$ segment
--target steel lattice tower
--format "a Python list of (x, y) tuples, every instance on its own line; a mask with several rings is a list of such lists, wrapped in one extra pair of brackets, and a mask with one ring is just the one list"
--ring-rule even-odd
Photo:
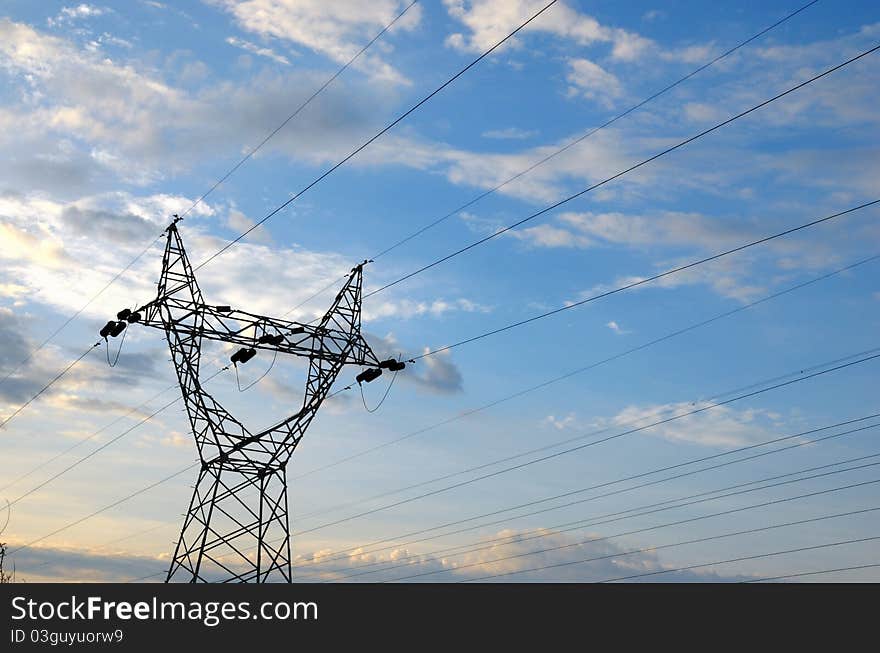
[[(122, 320), (164, 330), (202, 464), (166, 580), (197, 582), (220, 579), (226, 582), (291, 582), (291, 556), (286, 477), (286, 465), (344, 365), (371, 366), (357, 378), (370, 381), (381, 373), (380, 368), (399, 370), (404, 365), (392, 360), (380, 361), (361, 335), (362, 265), (355, 266), (327, 312), (317, 323), (303, 324), (205, 303), (175, 222), (168, 228), (157, 298), (134, 311), (122, 310), (116, 331), (108, 323), (101, 335), (117, 335), (124, 327)], [(205, 338), (241, 346), (232, 361), (245, 363), (258, 349), (307, 357), (309, 366), (302, 408), (271, 428), (253, 434), (204, 390), (200, 381), (201, 343)]]

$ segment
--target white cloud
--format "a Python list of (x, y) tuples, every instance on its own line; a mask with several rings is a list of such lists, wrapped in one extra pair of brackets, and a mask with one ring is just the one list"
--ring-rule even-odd
[[(721, 406), (641, 431), (645, 435), (659, 437), (674, 442), (682, 442), (712, 447), (738, 447), (767, 440), (771, 435), (770, 429), (776, 421), (765, 411), (757, 409), (736, 409), (726, 406)], [(615, 425), (629, 427), (643, 423), (652, 423), (658, 420), (659, 416), (668, 415), (681, 415), (713, 404), (702, 400), (701, 402), (681, 402), (657, 405), (629, 406), (618, 413), (612, 421)]]
[[(447, 37), (447, 45), (461, 51), (480, 52), (490, 48), (547, 3), (543, 0), (444, 0), (449, 15), (463, 24), (468, 33), (456, 32)], [(651, 44), (650, 40), (623, 29), (603, 26), (595, 18), (577, 11), (562, 2), (558, 2), (526, 27), (523, 32), (545, 32), (574, 42), (582, 46), (598, 43), (608, 43), (612, 45), (611, 58), (626, 61), (637, 59)]]
[[(218, 146), (233, 139), (241, 144), (256, 143), (298, 100), (290, 97), (290, 88), (311, 88), (313, 80), (303, 73), (258, 76), (246, 87), (218, 84), (194, 94), (174, 88), (153, 74), (79, 50), (68, 42), (8, 21), (0, 21), (0, 65), (20, 80), (23, 101), (12, 110), (0, 110), (0, 145), (19, 154), (0, 162), (0, 175), (11, 187), (26, 186), (73, 192), (112, 174), (134, 183), (148, 183), (220, 151)], [(324, 163), (341, 157), (387, 107), (389, 111), (396, 98), (372, 84), (370, 88), (332, 87), (319, 98), (315, 107), (277, 136), (265, 149), (264, 154), (281, 152), (309, 163)], [(351, 162), (356, 166), (399, 165), (442, 173), (452, 184), (491, 189), (559, 148), (568, 140), (514, 152), (477, 152), (400, 134), (388, 134)], [(572, 180), (582, 187), (619, 171), (670, 139), (657, 139), (656, 117), (644, 135), (636, 125), (606, 129), (501, 189), (503, 193), (537, 203), (558, 199)], [(696, 159), (683, 175), (679, 157), (669, 157), (674, 165), (644, 168), (594, 195), (627, 192), (653, 184), (663, 175), (674, 175), (678, 182), (719, 192), (739, 184), (736, 175), (719, 175)], [(870, 185), (871, 173), (853, 165), (853, 175), (818, 176), (821, 182)], [(753, 159), (754, 165), (738, 170), (751, 170), (760, 165), (795, 174), (798, 157)], [(706, 120), (711, 104), (689, 107), (690, 116)], [(743, 151), (727, 152), (726, 159), (748, 155)], [(855, 117), (866, 112), (852, 107), (846, 110)], [(857, 107), (870, 104), (864, 99), (853, 102)], [(360, 106), (371, 106), (371, 111), (358, 112)], [(559, 234), (534, 234), (558, 239)]]
[(73, 7), (63, 7), (61, 11), (62, 14), (69, 17), (84, 17), (99, 16), (105, 13), (106, 10), (92, 5), (82, 3)]
[[(649, 549), (650, 543), (618, 543), (610, 539), (599, 539), (608, 534), (586, 532), (560, 533), (544, 527), (527, 530), (506, 529), (487, 536), (495, 543), (478, 551), (443, 556), (402, 547), (374, 553), (356, 549), (346, 557), (328, 561), (336, 553), (326, 548), (309, 549), (309, 545), (300, 543), (295, 547), (293, 563), (299, 579), (309, 581), (333, 581), (360, 571), (375, 570), (379, 572), (343, 579), (349, 582), (380, 582), (425, 572), (441, 572), (414, 579), (426, 582), (451, 582), (546, 567), (536, 572), (513, 574), (498, 580), (513, 582), (593, 582), (626, 575), (673, 569), (678, 565), (664, 564), (659, 555)], [(153, 555), (130, 553), (138, 547), (135, 539), (105, 547), (81, 547), (50, 545), (23, 548), (14, 558), (20, 580), (26, 582), (59, 582), (68, 581), (123, 582), (151, 574), (157, 575), (151, 581), (160, 582), (168, 564), (168, 551)], [(701, 571), (670, 572), (656, 578), (667, 582), (720, 582), (742, 580), (743, 576), (721, 575), (708, 569)], [(173, 533), (173, 527), (147, 520), (121, 531), (114, 521), (103, 524), (105, 529), (120, 532), (158, 530), (152, 538), (162, 547), (164, 535)], [(387, 563), (364, 569), (364, 564)]]
[(509, 128), (489, 130), (482, 133), (483, 138), (487, 138), (503, 140), (522, 140), (532, 138), (538, 135), (537, 130), (526, 130), (515, 127), (509, 127)]
[(227, 220), (227, 224), (231, 229), (237, 233), (242, 233), (251, 230), (246, 237), (248, 240), (263, 244), (268, 244), (272, 242), (271, 236), (263, 225), (254, 228), (255, 221), (250, 218), (240, 211), (232, 207), (228, 213)]
[[(399, 0), (378, 0), (368, 3), (357, 0), (336, 0), (329, 2), (322, 0), (213, 0), (233, 15), (241, 28), (258, 35), (288, 40), (316, 51), (339, 63), (345, 63), (353, 56), (408, 4)], [(367, 72), (374, 78), (388, 82), (408, 84), (407, 78), (373, 50), (361, 56), (355, 66)], [(412, 30), (419, 24), (421, 15), (420, 6), (416, 5), (394, 26), (396, 30)], [(390, 47), (385, 36), (386, 49)]]
[(513, 237), (537, 247), (578, 247), (585, 248), (603, 245), (622, 245), (630, 247), (655, 247), (659, 245), (707, 249), (715, 249), (739, 243), (752, 233), (751, 225), (732, 223), (697, 213), (659, 211), (652, 215), (634, 215), (617, 212), (599, 213), (587, 212), (583, 213), (569, 212), (560, 214), (555, 220), (556, 224), (544, 224), (512, 232)]
[(289, 59), (285, 56), (277, 53), (270, 48), (262, 47), (243, 39), (231, 36), (226, 39), (226, 43), (257, 55), (267, 58), (284, 65), (290, 65)]
[[(450, 351), (446, 351), (420, 359), (416, 364), (410, 364), (411, 371), (403, 377), (406, 381), (431, 392), (441, 394), (455, 394), (463, 392), (463, 377), (458, 367), (452, 360)], [(424, 353), (428, 353), (429, 349), (425, 348)]]
[(622, 329), (617, 322), (612, 320), (606, 323), (606, 327), (613, 331), (616, 335), (625, 335), (631, 333), (629, 330)]
[[(570, 139), (508, 153), (478, 152), (404, 136), (389, 134), (360, 155), (356, 165), (399, 165), (442, 173), (450, 183), (486, 189), (493, 188), (507, 181), (535, 163), (560, 149)], [(534, 203), (558, 200), (565, 192), (567, 181), (575, 180), (579, 186), (597, 181), (632, 164), (631, 143), (621, 139), (620, 132), (614, 129), (605, 129), (502, 188), (499, 192)]]
[(572, 412), (560, 418), (554, 415), (549, 415), (543, 420), (548, 424), (557, 430), (567, 430), (575, 428), (578, 423), (576, 415)]
[(684, 113), (687, 119), (693, 122), (701, 124), (706, 123), (713, 123), (718, 122), (727, 116), (718, 107), (709, 105), (705, 103), (695, 102), (689, 102), (684, 105)]
[(71, 22), (81, 19), (86, 19), (101, 16), (110, 11), (109, 9), (83, 3), (69, 7), (62, 7), (58, 15), (53, 18), (49, 18), (47, 21), (50, 26), (59, 25), (66, 22)]
[[(262, 76), (248, 89), (219, 84), (196, 96), (176, 89), (154, 75), (79, 49), (63, 39), (39, 33), (30, 27), (6, 20), (0, 21), (0, 66), (22, 86), (22, 101), (12, 110), (0, 110), (0, 144), (21, 153), (0, 164), (0, 171), (10, 186), (35, 187), (56, 175), (57, 186), (71, 194), (87, 185), (90, 170), (150, 178), (142, 166), (160, 168), (186, 162), (188, 152), (206, 155), (219, 130), (240, 135), (243, 142), (259, 140), (267, 126), (291, 107), (289, 77)], [(162, 195), (80, 194), (70, 201), (48, 200), (43, 192), (24, 197), (0, 196), (4, 245), (0, 252), (10, 264), (10, 277), (1, 285), (15, 302), (32, 290), (38, 299), (63, 310), (76, 309), (134, 254), (134, 248), (111, 252), (85, 243), (83, 227), (101, 224), (100, 237), (113, 244), (133, 236), (146, 238), (151, 226), (164, 226), (168, 215), (184, 206), (187, 199)], [(651, 217), (598, 212), (565, 214), (554, 223), (529, 227), (510, 235), (539, 247), (590, 247), (599, 244), (622, 244), (634, 247), (716, 247), (742, 239), (746, 232), (696, 214), (663, 212)], [(353, 165), (400, 165), (442, 173), (452, 183), (490, 189), (558, 148), (559, 143), (502, 154), (475, 152), (407, 136), (389, 135), (364, 152)], [(646, 144), (617, 129), (606, 129), (501, 190), (505, 193), (535, 202), (557, 199), (568, 181), (593, 182), (625, 167)], [(275, 139), (268, 149), (292, 153), (310, 162), (326, 162), (345, 150), (366, 119), (351, 112), (352, 90), (322, 95), (318, 123), (307, 121)], [(332, 253), (306, 252), (298, 248), (271, 251), (254, 241), (241, 246), (247, 255), (238, 259), (246, 290), (262, 284), (271, 264), (291, 255), (303, 261), (313, 256), (314, 272), (291, 279), (297, 296), (269, 294), (268, 306), (288, 305), (318, 289), (325, 277), (318, 269), (344, 270), (347, 265)], [(454, 311), (488, 310), (460, 297), (388, 301), (366, 309), (374, 316), (439, 316)], [(817, 178), (811, 171), (822, 162), (818, 153), (787, 157), (775, 163), (752, 158), (756, 166), (775, 167), (787, 175)], [(759, 291), (721, 266), (712, 286), (729, 296), (748, 297)], [(868, 155), (860, 177), (855, 163), (845, 176), (870, 188), (872, 164)], [(806, 252), (778, 245), (787, 266), (803, 264)], [(114, 303), (131, 294), (148, 294), (149, 283), (106, 298)], [(695, 280), (700, 275), (681, 275), (660, 284), (668, 287)], [(196, 245), (206, 252), (221, 245), (223, 240), (206, 238)], [(234, 229), (246, 225), (245, 216), (230, 211), (228, 217)], [(827, 264), (830, 257), (811, 247), (817, 265)], [(231, 281), (217, 290), (236, 296), (235, 282)], [(89, 261), (79, 269), (67, 269), (70, 261)], [(651, 178), (634, 175), (632, 182), (647, 183)], [(155, 270), (152, 266), (145, 276), (152, 282)], [(254, 103), (254, 88), (260, 88), (259, 102)], [(383, 100), (380, 93), (370, 107)]]
[[(452, 358), (452, 352), (447, 350), (420, 359), (413, 363), (408, 363), (406, 370), (401, 376), (402, 381), (425, 391), (436, 394), (446, 395), (459, 393), (463, 391), (463, 376), (457, 365)], [(380, 359), (390, 357), (397, 358), (404, 348), (399, 345), (392, 333), (382, 338), (374, 335), (366, 334), (366, 338)], [(429, 349), (425, 348), (422, 353), (428, 353)]]
[[(559, 533), (549, 529), (536, 528), (526, 531), (506, 529), (484, 539), (493, 543), (473, 551), (443, 556), (402, 547), (374, 553), (356, 549), (348, 557), (313, 565), (309, 564), (330, 557), (331, 552), (325, 550), (295, 556), (299, 572), (310, 580), (339, 580), (366, 565), (373, 565), (368, 570), (380, 570), (375, 573), (345, 578), (348, 582), (384, 582), (419, 574), (427, 574), (405, 582), (453, 582), (500, 574), (499, 582), (594, 582), (626, 575), (658, 571), (669, 567), (661, 562), (659, 556), (642, 545), (622, 545), (597, 533)], [(707, 571), (703, 573), (682, 572), (664, 574), (658, 578), (665, 581), (714, 582), (737, 579)], [(390, 563), (384, 568), (374, 563)]]
[(393, 316), (407, 318), (429, 315), (435, 317), (440, 317), (453, 312), (478, 313), (491, 313), (491, 307), (474, 302), (466, 298), (449, 299), (439, 298), (434, 300), (422, 301), (407, 299), (392, 300), (394, 299), (370, 301), (368, 306), (364, 306), (364, 316), (366, 320), (385, 318)]
[(570, 59), (568, 62), (570, 70), (566, 78), (572, 86), (572, 92), (596, 101), (609, 109), (613, 106), (615, 100), (621, 96), (623, 92), (619, 80), (612, 74), (593, 62), (586, 59)]
[[(667, 290), (696, 285), (705, 285), (719, 295), (743, 303), (751, 301), (768, 292), (767, 287), (749, 281), (750, 268), (758, 263), (751, 259), (745, 266), (741, 260), (720, 259), (711, 263), (660, 278), (650, 283), (638, 286), (632, 291), (658, 288)], [(575, 298), (564, 302), (568, 305), (605, 292), (642, 281), (650, 275), (621, 275), (616, 277), (609, 283), (597, 284), (577, 294)], [(691, 262), (681, 258), (680, 260), (660, 263), (654, 266), (656, 273)]]
[(120, 582), (126, 581), (163, 570), (168, 564), (164, 557), (126, 554), (121, 552), (110, 553), (96, 549), (53, 546), (25, 547), (15, 554), (13, 561), (18, 570), (16, 575), (19, 582), (63, 581)]
[(719, 54), (718, 50), (713, 41), (709, 43), (697, 44), (678, 48), (664, 49), (657, 49), (656, 52), (662, 60), (680, 63), (697, 65), (706, 63)]
[(585, 248), (594, 244), (591, 240), (568, 229), (549, 224), (542, 224), (532, 227), (528, 227), (510, 232), (511, 236), (525, 242), (534, 247), (551, 248)]
[[(229, 154), (230, 144), (253, 145), (259, 141), (326, 79), (323, 74), (298, 70), (286, 74), (266, 71), (243, 84), (224, 82), (204, 85), (197, 92), (175, 87), (157, 75), (155, 69), (116, 61), (64, 39), (42, 33), (26, 25), (0, 18), (0, 71), (9, 74), (11, 92), (18, 92), (18, 104), (11, 102), (0, 110), (0, 147), (13, 154), (0, 160), (0, 177), (9, 188), (23, 187), (82, 194), (84, 188), (99, 185), (108, 178), (143, 185), (186, 170), (212, 156)], [(338, 159), (380, 122), (396, 101), (395, 92), (387, 84), (342, 79), (323, 92), (302, 115), (269, 142), (260, 155), (281, 152), (298, 160), (319, 163)]]
[[(6, 275), (0, 278), (3, 297), (18, 301), (23, 296), (67, 314), (80, 308), (151, 240), (157, 238), (167, 224), (167, 216), (192, 202), (189, 198), (160, 195), (138, 197), (125, 193), (108, 193), (64, 203), (23, 196), (0, 196), (0, 258), (4, 263)], [(228, 304), (272, 316), (304, 301), (350, 267), (350, 262), (340, 254), (266, 245), (257, 229), (254, 238), (247, 239), (225, 253), (221, 262), (208, 265), (196, 275), (202, 289), (210, 301)], [(123, 307), (153, 298), (164, 240), (160, 240), (141, 260), (83, 313), (85, 317), (100, 321)], [(368, 301), (363, 309), (365, 321), (392, 318), (441, 317), (453, 312), (486, 313), (492, 308), (463, 297), (452, 299), (437, 298), (423, 301), (382, 297), (380, 301)], [(211, 224), (187, 221), (181, 229), (192, 264), (199, 263), (227, 242), (225, 238), (208, 234), (205, 229)], [(319, 298), (293, 313), (292, 318), (310, 319), (326, 310), (325, 302)], [(234, 207), (226, 215), (235, 233), (253, 223)], [(211, 205), (203, 202), (196, 207), (191, 216), (209, 218), (217, 212)], [(443, 372), (438, 365), (425, 366), (436, 375)]]
[(182, 433), (179, 431), (173, 430), (163, 435), (160, 439), (160, 444), (170, 447), (183, 449), (188, 451), (193, 448), (193, 439), (191, 435)]

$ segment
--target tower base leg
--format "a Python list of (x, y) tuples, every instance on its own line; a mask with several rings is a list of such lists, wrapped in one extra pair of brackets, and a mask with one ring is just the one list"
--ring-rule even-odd
[(229, 462), (202, 465), (171, 565), (165, 582), (292, 582), (286, 482), (286, 473), (284, 467), (256, 467), (239, 463), (232, 468)]

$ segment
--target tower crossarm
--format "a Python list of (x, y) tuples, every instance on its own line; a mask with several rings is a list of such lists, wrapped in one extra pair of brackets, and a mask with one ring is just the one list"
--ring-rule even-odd
[[(204, 304), (190, 307), (180, 306), (185, 312), (176, 313), (172, 328), (183, 335), (199, 336), (203, 339), (225, 342), (247, 348), (305, 357), (320, 356), (327, 360), (362, 366), (375, 366), (379, 364), (379, 360), (365, 339), (356, 333), (352, 343), (352, 333), (320, 324), (311, 324), (270, 317), (222, 306)], [(137, 310), (143, 316), (141, 324), (164, 331), (169, 327), (163, 320), (159, 310), (163, 302), (173, 305), (176, 301), (173, 295), (155, 300)], [(190, 318), (197, 311), (203, 319), (196, 325)]]

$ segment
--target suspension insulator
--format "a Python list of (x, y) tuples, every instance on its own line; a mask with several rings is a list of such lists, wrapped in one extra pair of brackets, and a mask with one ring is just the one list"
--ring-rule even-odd
[(219, 305), (221, 306), (216, 306), (214, 307), (217, 312), (224, 313), (228, 313), (232, 310), (230, 306), (226, 305)]
[(116, 321), (108, 321), (100, 331), (100, 336), (104, 338), (108, 337), (116, 325)]
[(247, 352), (247, 348), (240, 348), (230, 357), (230, 361), (235, 364), (242, 362), (242, 358), (243, 354)]
[(394, 359), (387, 359), (379, 363), (379, 368), (383, 369), (387, 369), (391, 371), (399, 371), (405, 368), (405, 362), (400, 362)]
[(277, 346), (284, 342), (284, 336), (280, 334), (264, 334), (257, 340), (261, 344), (271, 344)]
[(140, 312), (135, 311), (128, 315), (126, 319), (130, 323), (136, 323), (141, 321), (142, 317)]
[(252, 348), (240, 348), (230, 357), (230, 361), (235, 364), (243, 364), (247, 362), (256, 355), (256, 350)]
[(377, 378), (382, 375), (382, 370), (378, 368), (368, 368), (357, 375), (356, 380), (359, 384), (364, 382), (369, 383)]
[(295, 335), (304, 333), (305, 331), (304, 327), (295, 327), (291, 329), (290, 328), (290, 333)]
[(122, 310), (117, 313), (117, 319), (120, 320), (126, 320), (131, 314), (131, 310), (126, 308)]
[(110, 332), (110, 336), (115, 338), (121, 334), (127, 326), (127, 323), (124, 321), (119, 321), (114, 323), (113, 327)]

